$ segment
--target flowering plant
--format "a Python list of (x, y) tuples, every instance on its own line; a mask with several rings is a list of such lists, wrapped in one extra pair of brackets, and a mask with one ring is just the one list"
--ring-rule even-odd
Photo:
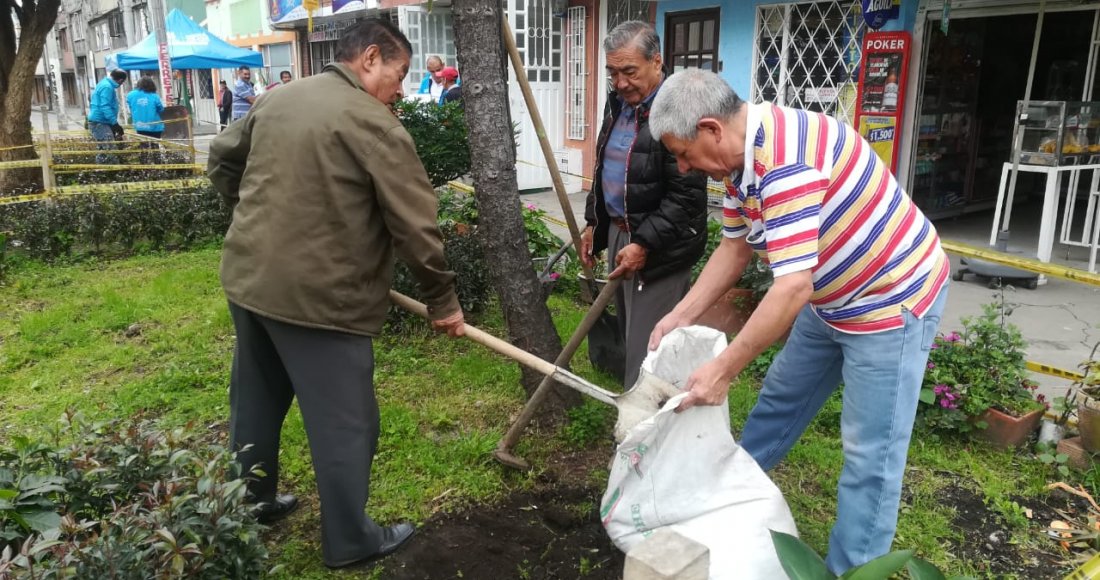
[(983, 315), (963, 319), (963, 331), (937, 336), (931, 348), (920, 396), (918, 423), (932, 430), (966, 432), (973, 428), (971, 420), (991, 407), (1012, 415), (1019, 416), (1044, 406), (1043, 396), (1033, 397), (1036, 385), (1026, 378), (1024, 344), (1019, 328), (1004, 321), (1009, 312), (1002, 304), (983, 305)]

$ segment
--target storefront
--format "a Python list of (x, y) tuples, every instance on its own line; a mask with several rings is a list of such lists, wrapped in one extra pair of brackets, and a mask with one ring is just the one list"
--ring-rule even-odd
[[(994, 208), (1005, 162), (1011, 161), (1017, 102), (1024, 99), (1040, 7), (1038, 1), (954, 1), (946, 12), (939, 0), (922, 5), (914, 35), (918, 42), (915, 94), (907, 159), (909, 164), (908, 190), (920, 207), (933, 217), (944, 217)], [(1100, 2), (1046, 1), (1030, 97), (1032, 101), (1090, 101), (1098, 87), (1095, 66)], [(1044, 190), (1046, 176), (1030, 172), (1018, 174), (1017, 202)]]

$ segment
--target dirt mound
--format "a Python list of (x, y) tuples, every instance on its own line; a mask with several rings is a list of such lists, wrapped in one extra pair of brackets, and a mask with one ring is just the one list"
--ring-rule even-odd
[(619, 580), (625, 556), (611, 543), (600, 521), (598, 513), (599, 491), (574, 487), (513, 494), (498, 504), (469, 508), (461, 512), (437, 515), (425, 523), (407, 546), (383, 562), (384, 571), (381, 577), (396, 580), (495, 579), (511, 578), (532, 579), (570, 579)]

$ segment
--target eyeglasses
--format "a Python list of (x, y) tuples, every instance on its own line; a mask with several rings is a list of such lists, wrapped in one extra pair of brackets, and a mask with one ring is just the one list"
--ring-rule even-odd
[(607, 68), (607, 80), (613, 83), (620, 77), (630, 80), (637, 80), (641, 71), (636, 67), (629, 67), (622, 69), (615, 69)]

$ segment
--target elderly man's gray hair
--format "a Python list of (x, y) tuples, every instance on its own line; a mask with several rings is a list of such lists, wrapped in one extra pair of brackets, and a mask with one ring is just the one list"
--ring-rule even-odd
[(605, 52), (610, 53), (620, 50), (631, 44), (635, 45), (640, 51), (646, 60), (652, 61), (660, 52), (660, 43), (658, 35), (652, 26), (642, 21), (633, 20), (624, 22), (618, 25), (609, 32), (603, 43)]
[(659, 138), (668, 135), (685, 140), (693, 140), (697, 134), (697, 125), (700, 119), (707, 118), (727, 120), (739, 112), (745, 103), (728, 84), (713, 72), (691, 68), (676, 73), (666, 79), (655, 98), (650, 111), (649, 126), (651, 133)]

